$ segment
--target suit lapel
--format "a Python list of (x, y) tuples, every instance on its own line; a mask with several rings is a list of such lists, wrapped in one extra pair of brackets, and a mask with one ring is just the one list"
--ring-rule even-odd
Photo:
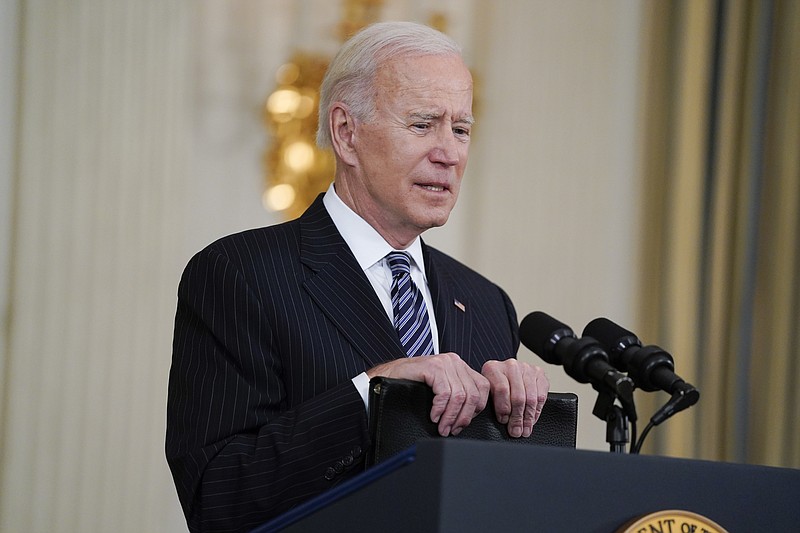
[(370, 283), (347, 245), (333, 223), (325, 208), (320, 195), (300, 219), (301, 235), (301, 262), (315, 272), (304, 283), (305, 290), (336, 327), (367, 362), (369, 367), (405, 355), (396, 333)]
[(472, 326), (468, 294), (462, 294), (450, 273), (437, 254), (423, 243), (426, 273), (433, 302), (437, 325), (439, 332), (439, 342), (440, 352), (454, 352), (467, 360), (471, 351), (471, 332)]

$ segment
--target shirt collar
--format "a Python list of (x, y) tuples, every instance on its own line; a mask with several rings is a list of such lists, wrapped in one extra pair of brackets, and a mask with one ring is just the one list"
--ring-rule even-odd
[[(333, 182), (326, 191), (323, 201), (325, 207), (338, 230), (352, 251), (361, 268), (366, 270), (381, 260), (391, 251), (395, 251), (375, 229), (341, 200), (335, 190)], [(425, 276), (425, 270), (420, 237), (418, 236), (406, 250), (400, 250), (409, 254), (416, 265)]]

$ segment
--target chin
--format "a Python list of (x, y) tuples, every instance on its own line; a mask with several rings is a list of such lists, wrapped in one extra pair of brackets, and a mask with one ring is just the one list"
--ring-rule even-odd
[(430, 229), (443, 226), (448, 221), (449, 217), (449, 211), (447, 214), (440, 216), (429, 217), (426, 222), (421, 225), (427, 229)]
[(429, 207), (428, 209), (417, 211), (416, 216), (413, 217), (414, 225), (423, 231), (442, 226), (447, 222), (451, 213), (452, 206), (439, 206), (435, 207)]

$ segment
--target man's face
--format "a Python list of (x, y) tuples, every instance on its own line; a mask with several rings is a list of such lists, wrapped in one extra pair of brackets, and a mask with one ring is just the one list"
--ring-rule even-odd
[(472, 81), (470, 73), (458, 56), (431, 56), (399, 58), (384, 64), (377, 72), (375, 85), (376, 91), (375, 114), (365, 122), (357, 121), (353, 142), (357, 163), (347, 185), (352, 208), (370, 223), (393, 246), (403, 248), (424, 231), (444, 224), (456, 202), (467, 160), (472, 122)]

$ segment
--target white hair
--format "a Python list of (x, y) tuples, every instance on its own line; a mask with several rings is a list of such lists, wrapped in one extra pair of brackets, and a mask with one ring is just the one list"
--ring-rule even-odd
[(343, 45), (330, 64), (321, 85), (318, 118), (317, 143), (320, 148), (330, 147), (332, 143), (328, 116), (333, 102), (341, 102), (347, 105), (354, 117), (360, 120), (370, 120), (375, 110), (375, 91), (374, 84), (376, 73), (380, 65), (391, 59), (402, 56), (447, 55), (461, 55), (461, 48), (453, 39), (427, 26), (410, 22), (384, 22), (370, 25), (353, 36)]

